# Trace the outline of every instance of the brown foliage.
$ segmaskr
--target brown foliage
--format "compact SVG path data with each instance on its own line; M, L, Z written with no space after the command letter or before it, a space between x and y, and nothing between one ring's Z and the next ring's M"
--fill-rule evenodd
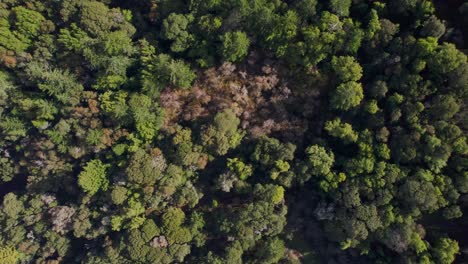
M303 133L305 122L290 114L286 107L292 102L290 97L291 91L280 78L277 69L268 65L263 66L260 74L255 74L237 70L234 64L226 63L218 68L211 68L205 71L203 75L190 90L174 90L166 89L161 95L161 104L166 114L165 127L169 128L181 120L190 121L212 116L226 108L231 108L241 120L241 126L253 136L258 136L278 132L283 135Z

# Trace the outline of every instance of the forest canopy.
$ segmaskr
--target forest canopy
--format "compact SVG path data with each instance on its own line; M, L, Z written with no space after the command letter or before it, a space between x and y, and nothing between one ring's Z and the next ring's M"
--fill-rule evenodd
M464 235L468 229L468 155L467 130L468 63L467 58L468 1L424 0L189 0L0 0L0 264L33 263L139 264L150 263L262 264L335 263L397 263L446 264L468 262L468 241Z

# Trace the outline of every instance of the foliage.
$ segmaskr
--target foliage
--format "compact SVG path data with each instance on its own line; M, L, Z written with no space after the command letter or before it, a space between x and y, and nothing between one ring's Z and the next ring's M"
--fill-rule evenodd
M343 83L338 86L332 95L330 101L332 108L340 110L348 110L359 105L363 98L364 98L362 84L352 81Z
M20 253L16 250L13 248L6 246L8 247L0 247L0 262L6 264L15 264L18 262L20 255Z
M103 163L100 159L95 159L86 163L84 167L82 172L78 175L78 183L81 188L90 195L94 195L99 190L105 191L108 189L109 183L106 170L110 166Z
M231 109L226 109L217 114L214 118L212 123L204 129L201 136L202 138L202 144L210 151L218 155L222 155L226 154L229 149L237 147L240 143L244 135L244 133L238 128L240 121Z
M250 44L250 41L245 33L240 31L236 31L234 32L228 32L221 36L222 46L221 53L225 61L236 62L242 60L247 55Z
M466 106L468 91L468 67L465 36L467 24L468 5L462 1L398 0L391 1L311 0L162 0L128 1L95 0L41 1L2 0L0 10L0 263L162 263L253 264L273 263L451 263L463 261L467 242L461 238L468 190L468 152Z

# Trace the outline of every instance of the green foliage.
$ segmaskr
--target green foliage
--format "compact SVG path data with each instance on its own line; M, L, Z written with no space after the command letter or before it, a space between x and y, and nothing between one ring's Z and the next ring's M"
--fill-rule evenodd
M335 109L342 110L348 110L355 107L359 105L361 101L364 97L362 85L359 83L352 81L343 83L338 86L332 95L330 101L331 107Z
M157 180L161 178L162 173L166 166L163 159L162 161L156 156L152 156L148 154L142 150L137 150L133 155L130 161L130 163L126 171L129 181L143 186L150 186L154 185Z
M216 114L211 124L206 127L202 132L201 137L203 146L205 146L211 153L219 155L223 155L227 153L229 149L237 147L240 143L245 133L238 128L240 121L231 109L226 109Z
M0 2L0 196L0 263L48 263L65 262L99 264L187 263L230 264L349 262L356 263L452 263L460 259L455 224L463 221L463 202L468 190L466 119L466 98L468 94L468 62L459 33L465 28L468 4L446 12L444 5L425 0L364 1L270 0L154 0L129 2L105 0L32 1L6 0ZM84 242L98 247L78 247ZM309 245L322 244L310 250Z
M109 182L107 174L107 170L110 165L107 165L97 158L86 163L83 169L80 173L78 177L78 183L81 188L90 195L96 194L99 190L106 191L109 185Z
M83 91L83 87L70 72L57 69L50 69L45 65L37 62L33 62L28 65L27 70L28 76L35 82L36 82L40 90L55 98L60 102L64 104L76 105L79 101L80 96L82 91Z
M4 18L0 18L0 47L4 48L8 50L11 50L17 53L20 53L24 51L29 47L30 43L27 41L25 41L24 37L20 36L15 36L15 33L11 31L10 26L11 28L11 26L8 20Z
M5 182L9 182L10 181L14 178L15 174L15 168L13 162L8 158L4 157L0 157L0 179Z
M0 130L2 135L4 135L6 140L16 140L22 137L26 136L27 130L27 128L25 124L19 119L15 117L7 117L3 119L2 119L0 123Z
M358 134L353 130L352 126L348 123L342 123L341 119L339 118L335 118L337 119L331 120L326 122L324 128L330 136L336 137L343 140L344 143L349 143L356 142L358 137Z
M150 97L143 94L132 94L128 103L128 104L134 120L135 124L136 130L139 134L141 138L147 141L151 141L155 137L157 132L162 124L162 120L163 114L160 108L154 103Z
M436 261L439 263L446 264L453 263L456 254L459 254L459 246L457 242L449 238L443 237L445 238L442 238L438 239L434 246L433 251L434 256Z
M11 218L16 220L24 210L24 206L23 202L19 200L17 196L13 193L8 193L3 197L2 212L7 216Z
M5 247L0 247L0 263L7 264L14 264L18 263L18 260L20 260L20 253L15 249L11 247L7 246Z
M182 88L186 89L190 88L191 85L196 76L194 72L193 72L188 64L183 61L179 60L174 60L167 66L167 70L170 84L174 85L173 86Z
M281 186L269 184L265 185L256 184L258 185L255 185L253 194L257 199L265 201L274 205L276 205L280 203L284 200L284 188Z
M221 52L222 57L225 61L234 62L241 61L247 55L250 44L250 40L244 32L240 31L233 32L228 32L221 36L222 45Z
M253 26L253 31L257 30L256 34L260 34L263 45L274 52L276 56L281 57L285 55L289 45L297 33L299 19L297 13L293 10L288 10L284 15L273 13L265 7L263 9L259 8L260 9L253 13L251 18Z
M348 16L349 14L349 10L351 6L352 1L350 0L330 0L330 8L332 11L340 16Z
M332 152L328 151L323 147L317 145L313 145L306 148L306 153L308 158L307 161L311 169L311 173L316 176L325 175L329 174L333 165L334 161L334 155Z
M317 10L317 0L298 0L300 1L296 1L295 8L296 12L305 20L309 20L313 19L316 14Z
M190 45L194 37L188 32L188 28L189 24L194 20L193 16L173 13L172 13L162 22L162 36L166 39L173 41L171 45L171 51L176 52L181 52L187 49Z
M122 186L118 186L114 187L111 193L111 198L114 204L119 205L121 205L128 197L128 193L129 193L128 189Z
M343 56L339 57L333 57L331 63L331 65L337 76L339 78L341 82L358 81L362 76L362 69L358 62L356 62L354 58L350 56Z
M165 54L155 55L154 48L144 46L145 48L143 53L144 57L142 57L144 67L142 71L143 89L149 92L156 93L161 90L167 85L171 85L186 89L190 88L191 85L196 76L188 64L180 60L173 60L170 56Z
M286 161L293 160L295 151L297 147L291 143L283 143L275 138L261 137L255 147L255 149L251 156L253 160L264 166L274 166L277 160L281 160Z
M428 66L430 70L436 73L441 74L446 74L458 68L462 63L466 63L467 59L467 56L456 48L453 44L449 43L445 43L442 45L437 47L434 53L430 57L428 61Z
M126 18L128 18L128 14L123 13L118 9L109 9L107 5L101 2L97 1L90 0L86 0L79 3L79 27L87 31L93 36L100 36L105 33L109 32L112 29L118 28L126 30L131 36L135 30L131 24L129 24Z
M285 250L285 245L283 241L278 238L271 238L273 239L269 239L261 244L259 248L255 253L258 262L256 263L269 263L267 264L277 263L283 257Z
M25 8L21 6L16 7L12 9L15 17L15 27L18 32L22 35L32 37L37 35L39 31L41 24L45 19L41 14L35 11Z
M253 171L253 170L252 166L244 163L244 162L237 158L228 158L227 161L227 165L229 170L235 173L241 180L245 180L250 176L252 175Z

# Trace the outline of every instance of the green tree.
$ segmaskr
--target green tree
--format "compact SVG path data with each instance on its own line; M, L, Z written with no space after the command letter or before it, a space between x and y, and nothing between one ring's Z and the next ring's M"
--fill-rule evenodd
M459 254L459 247L458 242L449 238L445 237L443 238L439 238L436 242L432 249L433 254L435 259L438 263L445 264L449 264L454 262L455 258L456 255Z
M9 217L16 220L19 216L24 210L24 205L22 201L18 199L17 195L14 195L16 194L10 192L3 197L3 205L2 209L1 209L4 214Z
M345 143L349 143L356 142L358 138L358 134L353 130L352 126L348 123L342 123L341 119L340 118L336 118L333 120L327 121L324 128L328 133L331 136L336 137L342 139Z
M250 40L244 32L240 31L233 32L228 32L221 36L222 45L221 52L222 56L225 61L234 62L241 61L247 55L250 44Z
M188 27L193 20L193 16L173 13L171 13L168 17L163 20L162 27L162 35L165 39L172 40L171 49L174 52L182 52L186 50L190 45L194 38L188 31Z
M49 95L54 97L60 102L64 104L76 105L79 102L81 94L84 88L81 84L77 82L76 77L67 70L51 69L46 65L36 62L31 62L27 67L26 71L31 80L37 83L40 90L45 92Z
M342 110L348 110L359 105L361 101L364 97L362 85L359 83L352 81L340 84L333 93L330 100L331 107L335 109Z
M227 153L229 149L237 147L240 143L245 133L239 129L240 121L231 109L226 109L216 114L211 124L205 127L201 134L202 145L203 145L213 154L219 155L223 155Z
M351 6L352 0L330 0L329 5L330 3L330 8L332 11L340 16L349 16L349 10Z
M246 164L241 160L238 158L228 158L227 161L227 167L228 167L230 171L234 172L241 180L245 180L250 176L252 175L253 171L252 165Z
M86 164L81 172L78 177L78 183L81 188L90 195L94 195L98 190L106 191L109 185L109 181L107 177L107 170L110 166L110 165L102 163L102 161L98 159L94 159L86 163Z
M449 95L439 95L433 99L432 105L430 109L431 116L437 119L444 120L449 120L460 110L460 106L456 99L453 96Z
M295 2L295 6L294 6L297 13L301 16L303 20L312 20L316 14L317 8L317 0L300 0Z
M467 56L462 52L457 49L454 44L449 43L445 43L442 45L438 46L434 53L430 57L428 60L428 66L430 70L436 73L441 74L446 74L458 68L462 64L467 62Z
M112 202L117 205L121 205L128 197L129 190L126 187L122 186L116 186L112 188L111 196Z
M128 104L135 122L136 131L140 134L141 138L147 141L151 141L155 136L162 124L163 114L162 110L153 101L149 96L142 94L134 93L130 98Z
M354 58L355 57L347 56L342 56L338 57L334 56L332 59L331 64L332 67L337 76L341 81L341 82L358 81L362 76L362 69L360 65Z
M20 259L20 253L15 249L11 247L7 246L0 246L0 263L5 264L17 264Z
M443 22L439 20L436 16L432 15L425 21L421 30L420 33L423 37L431 37L440 38L445 32L446 28Z
M166 54L160 54L156 56L154 53L154 47L148 47L146 41L144 45L142 60L143 65L142 74L142 82L144 90L152 94L156 94L168 85L172 85L178 87L186 89L190 87L196 76L188 64L181 60L175 60Z
M256 258L256 262L254 263L261 263L270 264L277 263L279 262L281 258L283 258L285 250L285 246L284 242L280 239L275 237L276 238L270 238L266 241L262 242L255 253Z
M281 186L270 184L263 185L259 184L256 184L254 188L253 194L257 199L265 201L270 203L274 205L276 205L280 203L284 200L284 188Z
M172 85L176 87L184 88L185 89L190 88L191 85L196 76L196 75L192 70L188 64L181 60L173 60L168 66L169 76L169 80Z
M293 143L283 143L278 140L279 139L267 137L261 137L255 147L254 151L251 156L252 160L253 160L266 167L270 167L275 166L275 163L279 160L285 161L289 161L293 160L296 147Z
M126 171L129 181L143 186L153 186L157 180L161 178L162 174L166 167L165 161L158 156L152 156L148 154L143 150L137 150L133 155L130 161L130 163Z
M334 162L334 155L331 151L327 151L325 148L317 145L313 145L306 148L306 153L308 158L306 163L310 166L312 174L318 176L322 175L326 175L330 173Z

